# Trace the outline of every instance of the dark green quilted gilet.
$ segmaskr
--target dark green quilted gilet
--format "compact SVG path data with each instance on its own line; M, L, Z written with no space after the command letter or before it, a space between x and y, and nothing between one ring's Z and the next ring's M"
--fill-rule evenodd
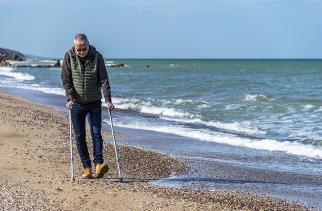
M75 92L74 101L81 103L86 103L96 101L101 99L101 89L99 84L96 65L99 54L97 53L89 58L85 59L85 66L83 67L79 58L70 50L69 52L71 67L72 77L72 81L74 86Z

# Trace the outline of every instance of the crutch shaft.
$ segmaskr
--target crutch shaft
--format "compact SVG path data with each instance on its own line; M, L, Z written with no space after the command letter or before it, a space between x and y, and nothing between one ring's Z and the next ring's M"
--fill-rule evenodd
M71 116L71 112L69 109L69 131L70 147L70 179L72 183L75 179L74 176L74 172L73 157L73 149L72 134L72 125Z
M119 159L117 146L115 138L114 129L112 118L111 112L109 108L108 111L110 120L110 124L111 128L112 136L114 144L115 154L116 160L118 171L119 179L122 180L122 175L119 162Z

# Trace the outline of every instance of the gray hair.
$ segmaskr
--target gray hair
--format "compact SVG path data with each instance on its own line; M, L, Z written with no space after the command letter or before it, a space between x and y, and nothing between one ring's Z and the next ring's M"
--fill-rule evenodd
M82 34L76 34L74 38L74 45L79 44L89 44L88 40L86 35L81 33Z

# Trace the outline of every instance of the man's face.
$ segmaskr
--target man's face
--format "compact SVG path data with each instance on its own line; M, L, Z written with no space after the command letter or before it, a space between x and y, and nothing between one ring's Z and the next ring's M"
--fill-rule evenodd
M75 44L74 47L75 45L75 50L78 56L80 56L82 58L86 57L89 51L89 45L87 44Z

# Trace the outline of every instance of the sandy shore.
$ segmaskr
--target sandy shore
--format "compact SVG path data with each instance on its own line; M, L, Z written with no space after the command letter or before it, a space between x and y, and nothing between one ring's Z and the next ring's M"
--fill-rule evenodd
M120 155L122 159L122 167L125 179L123 184L118 182L112 146L105 142L105 149L104 153L105 159L112 169L103 179L82 180L79 176L82 170L75 146L75 166L76 182L70 183L69 179L69 161L68 120L65 115L44 106L37 105L22 99L1 93L0 98L0 198L0 210L142 210L308 210L309 208L296 204L264 196L242 193L217 192L197 191L159 187L151 185L148 180L167 177L173 172L181 173L187 170L184 163L158 153L122 146L120 150ZM110 133L104 132L103 137L109 137Z

